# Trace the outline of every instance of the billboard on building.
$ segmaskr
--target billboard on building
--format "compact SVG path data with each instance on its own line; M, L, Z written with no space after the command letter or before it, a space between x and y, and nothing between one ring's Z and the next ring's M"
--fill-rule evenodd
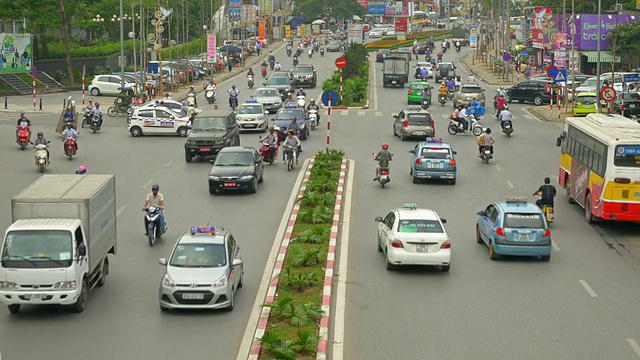
M215 63L216 61L216 35L214 34L209 34L211 35L207 35L207 63Z
M349 25L348 23L348 28L347 33L348 37L347 39L348 43L353 43L362 44L363 42L363 25L361 24L356 24L350 23Z
M549 20L551 20L551 7L533 7L533 14L531 23L532 35L532 47L539 49L544 49L546 44L544 34L549 34L552 27L553 22Z
M12 73L29 71L31 65L32 53L30 37L30 34L14 33L0 33L0 44L1 48L0 55L0 73Z

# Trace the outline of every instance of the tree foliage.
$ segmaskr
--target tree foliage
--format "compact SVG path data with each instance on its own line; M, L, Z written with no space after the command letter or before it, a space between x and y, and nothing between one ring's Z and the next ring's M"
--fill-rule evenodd
M338 1L326 0L299 0L295 2L294 15L297 16L302 17L309 22L321 18L329 18L338 16L343 19L348 18L354 15L363 16L367 10L355 0L342 0Z
M610 50L620 55L627 60L627 64L629 68L634 68L638 61L638 55L640 52L640 44L637 42L640 37L640 22L636 21L628 24L622 24L615 27L611 31L607 36L607 40L611 41Z

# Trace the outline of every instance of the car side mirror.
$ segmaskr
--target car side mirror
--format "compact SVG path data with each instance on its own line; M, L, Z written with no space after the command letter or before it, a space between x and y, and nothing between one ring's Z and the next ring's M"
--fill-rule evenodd
M52 141L47 141L47 145L48 144Z
M382 222L383 220L383 218L381 217L375 217L374 221L375 220L377 222Z
M485 89L481 89L483 93L484 91L485 93Z
M176 118L172 115L170 115L169 117L170 119L174 119Z
M447 222L448 221L444 218L442 218L440 219L443 224L446 224Z
M394 113L393 118L398 118L398 116L399 115L395 114Z
M209 160L210 165L211 164L214 164L215 160Z
M482 211L478 211L476 214L480 216L485 216L485 212L481 210Z
M80 244L78 247L78 253L80 257L83 257L87 255L87 249L85 244Z
M269 111L264 111L265 116L267 114L269 114Z
M243 263L241 259L237 258L235 258L232 262L232 266L238 266L243 264L241 263Z
M413 154L414 152L414 150L409 150L406 152Z
M166 258L160 258L158 262L161 265L166 266L168 263Z
M457 155L457 152L456 151L452 151L452 154Z

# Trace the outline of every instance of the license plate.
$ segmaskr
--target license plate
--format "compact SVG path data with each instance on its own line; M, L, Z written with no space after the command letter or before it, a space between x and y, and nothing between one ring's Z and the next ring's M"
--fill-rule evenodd
M200 148L200 151L203 152L209 152L210 150L210 148Z
M585 108L589 108L592 106L589 104L584 105Z
M418 244L416 247L416 251L420 253L424 253L428 252L428 245L424 244Z
M204 294L196 293L184 293L186 294L182 294L182 299L187 300L203 300L204 298Z
M248 128L254 128L258 125L254 124L246 124L245 126Z
M396 81L392 81L392 84L396 84Z
M438 163L431 163L430 166L432 168L440 168L440 164Z
M224 187L235 187L236 185L236 183L224 183Z
M634 108L637 106L634 104L629 104L629 108Z
M23 297L27 300L41 300L45 298L45 294L27 294Z
M415 134L414 135L418 136L422 135L422 136L426 135L426 132L424 131L417 131L413 133Z
M529 234L524 234L520 233L519 235L518 233L518 240L521 241L529 241Z
M485 152L485 155L490 155L490 150L485 150L484 154Z

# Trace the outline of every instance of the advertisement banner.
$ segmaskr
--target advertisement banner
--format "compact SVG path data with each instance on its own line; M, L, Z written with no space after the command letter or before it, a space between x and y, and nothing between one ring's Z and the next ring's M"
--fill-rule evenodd
M303 37L307 36L306 31L306 24L301 24L300 27L300 36Z
M407 10L407 6L406 3L398 2L385 2L385 15L406 15L408 14Z
M291 29L290 25L286 25L284 26L285 30L285 38L290 39L291 37Z
M366 8L367 8L368 4L368 0L358 0L358 3L362 6ZM640 0L637 0L639 1L640 1Z
M215 63L216 61L216 35L214 34L209 34L211 35L207 35L207 63Z
M567 37L567 33L559 32L555 34L554 49L554 65L557 67L562 68L566 67L566 55Z
M260 41L264 41L265 37L265 21L258 21L258 40Z
M478 27L476 26L469 26L469 46L472 48L476 48L477 46L478 31Z
M580 50L597 50L597 32L599 23L601 33L600 44L601 50L606 50L611 45L610 41L606 40L607 36L616 25L628 24L638 20L640 17L637 15L623 14L619 15L611 14L605 14L601 15L601 21L599 22L597 14L582 14L576 16L576 25L575 46Z
M549 21L551 17L551 11L550 7L533 7L533 14L531 23L532 35L532 48L543 49L545 46L544 33L549 33L553 23Z
M229 19L240 19L241 17L241 0L229 0Z
M347 36L348 34L347 41L349 43L353 43L362 44L363 42L363 24L356 24L350 23L351 24L348 24Z
M636 0L636 9L639 10L640 10L640 0Z
M257 20L256 13L257 7L254 5L247 5L243 4L241 7L241 15L242 21L246 23L248 27L255 27L255 25L254 25Z
M405 17L398 17L396 18L395 19L395 32L398 33L400 32L405 33L407 32L407 18Z
M383 3L368 3L367 6L367 14L374 15L384 15L386 12L386 5Z
M32 54L30 38L30 34L14 33L0 33L0 44L1 48L0 55L0 72L8 73L15 72L24 72L30 69Z

